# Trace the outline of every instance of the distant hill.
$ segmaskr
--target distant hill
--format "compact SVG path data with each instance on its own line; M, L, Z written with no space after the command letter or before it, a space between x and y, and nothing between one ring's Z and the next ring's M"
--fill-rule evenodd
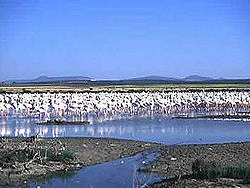
M54 77L42 76L38 77L34 79L18 80L10 80L2 82L2 84L19 84L30 85L34 84L41 85L47 85L45 84L52 85L67 85L96 86L101 85L99 86L106 85L133 85L158 84L173 84L196 83L228 83L226 84L233 83L250 83L250 79L229 79L205 77L197 75L191 75L184 78L178 78L159 76L155 75L151 75L149 76L132 78L124 79L111 79L107 80L95 79L89 77L79 76Z
M140 77L128 79L126 80L136 81L140 80L140 81L144 80L145 81L150 81L154 80L157 81L155 80L162 81L178 81L183 82L196 81L194 82L199 81L207 81L214 80L214 78L209 77L205 77L197 75L191 75L187 77L183 78L178 78L168 77L153 75L152 76Z
M88 80L92 80L93 79L89 77L77 76L61 77L53 77L41 76L33 80L36 82L44 82L59 81L80 81L84 80L84 81Z
M33 82L31 83L36 82L49 82L66 81L89 81L93 79L89 77L77 76L60 77L51 77L45 76L41 76L34 79L20 80L8 80L4 82L7 83L24 83Z
M133 80L131 81L136 80L146 80L144 81L149 80L153 80L168 81L176 81L180 79L169 77L160 76L154 75L150 75L152 76L141 77L126 79L127 80Z
M250 84L250 79L229 79L217 78L205 77L197 75L191 75L187 77L183 78L176 78L160 76L153 75L151 76L139 77L135 78L125 79L107 79L103 80L99 79L95 79L88 77L79 76L59 77L55 77L41 76L37 78L28 80L9 80L4 82L0 82L0 87L8 85L16 87L17 86L60 86L83 87L107 86L130 85L142 85L165 84Z
M214 78L209 77L205 77L197 75L191 75L182 79L185 81L207 81L214 80Z
M112 80L114 81L131 82L136 81L134 82L139 82L143 81L148 82L157 82L155 81L164 82L179 82L202 81L206 81L215 80L212 78L208 77L204 77L197 75L191 75L187 77L183 78L177 78L161 76L154 75L150 75L150 76L141 77L131 78L119 80ZM13 80L8 80L3 83L29 83L48 82L69 82L88 81L93 81L93 78L80 76L52 77L45 76L41 76L34 79ZM108 81L113 81L111 80L105 80Z

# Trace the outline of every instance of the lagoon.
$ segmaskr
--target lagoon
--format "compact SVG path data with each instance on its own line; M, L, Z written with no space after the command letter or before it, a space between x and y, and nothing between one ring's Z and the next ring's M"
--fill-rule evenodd
M19 137L25 137L33 135L39 132L41 137L109 137L123 139L132 139L144 141L158 142L165 144L193 144L216 143L244 141L250 140L250 122L238 121L233 121L205 119L172 119L168 117L158 116L153 116L149 117L136 117L125 119L112 120L100 122L94 120L91 124L81 125L35 125L38 119L32 118L17 118L9 117L0 119L0 136Z

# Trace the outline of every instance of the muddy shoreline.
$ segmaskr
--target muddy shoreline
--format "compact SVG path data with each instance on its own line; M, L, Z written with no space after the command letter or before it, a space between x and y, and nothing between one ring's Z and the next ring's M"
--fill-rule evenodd
M129 156L157 146L161 146L161 155L143 170L147 172L157 173L166 179L151 186L155 188L164 187L180 188L184 187L188 188L203 187L250 187L250 184L244 184L238 179L219 178L214 180L203 180L192 178L192 164L196 159L200 159L208 161L215 161L224 164L241 164L250 165L250 142L225 143L219 144L186 145L172 145L164 146L160 144L131 140L127 140L108 138L45 138L36 141L45 146L49 144L52 145L59 142L65 146L68 152L73 152L75 159L67 163L51 162L44 166L36 164L30 166L30 171L19 174L14 174L12 168L12 173L9 178L7 172L11 172L11 168L9 171L5 171L0 167L0 186L11 185L25 185L32 181L46 178L56 176L56 174L72 172L85 166L101 163L120 158ZM8 140L7 143L18 142L22 142L24 138L4 138Z
M160 144L130 140L125 140L109 138L64 138L43 138L36 141L42 146L56 145L58 142L66 148L67 152L72 152L74 155L74 159L63 162L57 162L51 161L44 164L35 163L31 163L28 170L23 169L24 164L14 164L8 168L0 167L0 186L13 185L23 185L27 184L32 181L46 178L61 173L72 172L85 166L101 163L120 158L125 157L136 154L143 151L160 145ZM8 145L12 144L16 142L22 144L25 138L4 138L5 142L0 146L0 150L2 150Z
M163 182L153 185L154 188L167 187L180 188L187 187L185 188L212 187L250 187L250 184L244 184L240 179L218 178L214 180L204 180L196 179L192 177L192 163L197 159L201 159L207 161L214 161L223 164L237 165L238 164L250 165L250 142L239 142L235 143L210 144L196 145L182 145L166 146L161 149L161 156L148 166L145 170L146 171L160 174L163 178L167 178Z

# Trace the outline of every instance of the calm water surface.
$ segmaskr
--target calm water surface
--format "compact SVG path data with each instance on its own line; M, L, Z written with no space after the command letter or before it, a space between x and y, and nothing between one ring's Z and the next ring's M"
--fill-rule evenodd
M165 117L161 117L145 117L143 118L135 117L131 119L124 119L101 122L102 123L94 121L90 124L82 125L42 125L38 126L36 125L37 119L27 119L5 118L0 119L0 136L31 136L38 132L40 132L41 137L62 137L66 136L79 137L109 137L141 140L146 141L160 142L165 144L186 143L214 143L221 142L244 141L250 140L250 122L236 121L226 121L199 119L172 119Z
M38 182L33 182L28 186L32 187L55 188L60 188L64 187L71 188L71 187L76 188L124 188L126 187L131 188L134 186L142 185L147 182L150 184L161 180L161 178L154 174L146 174L141 172L135 171L140 167L144 166L154 160L157 155L157 152L150 150L152 151L145 151L136 155L129 157L115 160L101 164L89 166L77 171L77 173L63 175L42 181Z

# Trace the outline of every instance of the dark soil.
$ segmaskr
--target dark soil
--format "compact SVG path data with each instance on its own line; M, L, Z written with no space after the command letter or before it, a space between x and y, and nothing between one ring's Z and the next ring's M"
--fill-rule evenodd
M157 173L163 176L166 180L153 186L157 188L162 187L186 188L211 187L250 187L250 185L243 184L241 180L225 178L219 178L211 181L207 180L201 180L192 178L192 163L197 159L201 159L207 161L214 161L223 164L238 165L236 164L250 165L250 142L241 142L239 143L213 144L205 145L192 145L168 146L164 147L161 151L161 156L150 165L146 170L147 171Z

